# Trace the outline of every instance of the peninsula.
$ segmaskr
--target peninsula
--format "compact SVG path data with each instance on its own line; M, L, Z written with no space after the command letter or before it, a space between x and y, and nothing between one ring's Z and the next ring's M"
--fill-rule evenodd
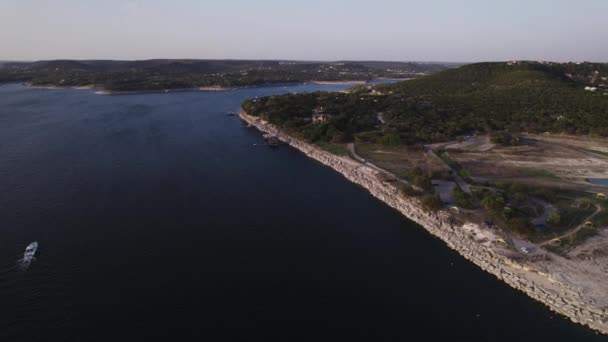
M608 335L608 187L608 65L591 63L512 62L471 64L409 81L388 85L354 87L345 93L325 93L291 94L250 99L242 104L241 118L261 131L268 133L337 171L410 219L418 223L473 263L573 321Z

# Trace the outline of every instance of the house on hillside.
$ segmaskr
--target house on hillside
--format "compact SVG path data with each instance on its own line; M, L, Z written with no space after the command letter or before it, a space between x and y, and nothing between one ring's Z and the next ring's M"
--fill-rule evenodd
M312 123L315 124L319 124L327 122L331 119L332 115L328 114L325 112L323 107L318 107L313 111L312 118Z
M372 95L382 96L380 95L385 95L384 91L383 91L379 89L375 88L371 87L373 88L367 88L372 91L369 93Z

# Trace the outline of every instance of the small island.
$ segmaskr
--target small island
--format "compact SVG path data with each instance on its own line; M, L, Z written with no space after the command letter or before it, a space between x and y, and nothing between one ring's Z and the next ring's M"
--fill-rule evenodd
M343 93L321 92L263 97L246 100L242 106L241 118L258 129L274 136L340 173L443 240L467 259L555 311L603 333L608 333L608 191L605 181L608 176L608 65L593 63L512 62L470 64L413 80L387 85L354 87Z

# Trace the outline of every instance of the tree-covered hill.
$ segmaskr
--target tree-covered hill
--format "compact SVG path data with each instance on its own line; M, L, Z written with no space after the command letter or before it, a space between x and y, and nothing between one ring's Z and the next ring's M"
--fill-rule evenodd
M514 132L562 132L608 136L608 97L603 93L608 91L603 81L608 74L605 64L567 64L524 62L504 63L479 63L448 70L418 79L387 85L355 89L348 94L321 93L278 96L247 101L243 104L244 109L254 115L262 115L271 121L311 140L349 141L355 138L372 139L393 143L409 143L442 141L466 134L507 130ZM322 108L329 118L326 122L314 124L309 120L314 110ZM595 91L584 90L591 85L596 87Z

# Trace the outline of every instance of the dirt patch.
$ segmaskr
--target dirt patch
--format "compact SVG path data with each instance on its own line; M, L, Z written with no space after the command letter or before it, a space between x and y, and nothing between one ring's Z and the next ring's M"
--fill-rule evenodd
M557 180L561 183L571 183L588 185L587 178L608 178L608 158L599 157L578 148L545 141L529 140L527 145L523 146L494 148L490 151L480 152L454 151L450 153L450 157L461 165L473 176L494 179L502 179L523 178L530 182L537 180Z
M359 143L355 146L359 155L382 168L387 170L402 178L407 179L412 171L417 167L423 169L431 174L440 172L444 169L422 149L414 147L406 146L390 147L373 144Z

